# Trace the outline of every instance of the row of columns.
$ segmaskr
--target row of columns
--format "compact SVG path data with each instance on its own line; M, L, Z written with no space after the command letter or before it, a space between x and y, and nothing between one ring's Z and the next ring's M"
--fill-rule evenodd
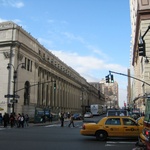
M59 111L79 111L81 108L81 103L80 96L82 92L80 89L80 87L78 87L70 83L55 75L50 73L48 78L46 77L47 76L42 76L44 69L43 71L40 67L39 80L41 82L39 82L37 90L37 105L42 106L50 107L53 111L55 111L59 109ZM54 82L56 82L56 89L54 86ZM48 80L46 79L50 79Z

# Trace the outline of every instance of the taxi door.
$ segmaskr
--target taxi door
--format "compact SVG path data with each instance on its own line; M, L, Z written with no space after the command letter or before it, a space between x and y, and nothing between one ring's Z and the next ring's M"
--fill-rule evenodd
M105 123L104 130L107 131L108 135L111 136L123 136L123 132L120 127L121 127L121 125L120 118L111 118L107 119L107 121Z
M127 136L135 137L139 136L140 132L139 127L136 122L129 118L122 118L123 125L124 135L124 136L128 137Z

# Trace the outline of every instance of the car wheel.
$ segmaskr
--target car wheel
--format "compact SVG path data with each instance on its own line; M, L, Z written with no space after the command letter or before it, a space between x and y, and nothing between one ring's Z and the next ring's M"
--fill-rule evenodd
M100 141L103 141L107 139L107 133L104 131L97 131L96 134L96 139Z

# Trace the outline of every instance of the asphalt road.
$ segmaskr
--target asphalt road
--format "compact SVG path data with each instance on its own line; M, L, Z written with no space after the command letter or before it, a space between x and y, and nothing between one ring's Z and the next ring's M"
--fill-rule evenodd
M65 122L65 123L64 127L60 127L60 124L55 124L40 126L32 126L25 128L12 128L3 129L5 128L0 128L0 149L3 150L70 150L94 150L92 149L99 150L128 150L132 150L135 146L135 144L136 140L124 139L107 139L109 140L103 142L97 141L95 137L88 137L80 135L80 129L82 125L83 121L76 121L75 124L75 128L71 127L70 129L68 126L68 122Z

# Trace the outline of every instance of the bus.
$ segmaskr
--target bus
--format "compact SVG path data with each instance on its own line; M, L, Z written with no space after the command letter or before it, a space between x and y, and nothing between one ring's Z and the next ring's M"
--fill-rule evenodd
M91 105L90 106L90 110L92 114L96 116L97 115L103 114L103 106L99 104L93 104Z

